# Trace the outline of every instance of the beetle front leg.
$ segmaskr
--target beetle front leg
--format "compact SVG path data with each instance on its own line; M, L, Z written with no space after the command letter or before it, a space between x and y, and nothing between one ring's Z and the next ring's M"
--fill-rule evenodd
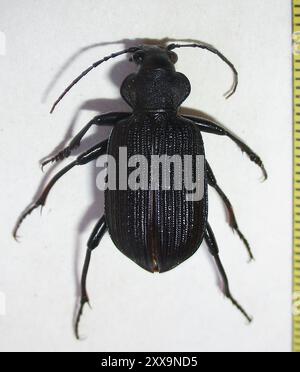
M88 163L96 159L105 154L106 154L107 150L108 140L106 140L96 145L84 153L77 157L77 159L64 168L53 177L47 185L38 200L30 204L23 213L22 213L17 222L13 234L14 238L17 239L17 233L22 223L27 216L32 213L32 211L39 207L39 206L43 207L45 204L49 193L58 180L74 167L79 165L83 165Z
M110 113L99 115L94 118L74 137L66 148L62 150L57 154L49 158L42 162L42 168L47 164L55 162L60 161L70 156L72 152L75 148L79 147L82 140L90 128L94 125L100 126L101 125L112 125L116 124L119 120L123 119L131 115L131 113L124 113L119 112L115 113Z
M184 115L184 117L192 121L200 127L200 131L213 134L225 136L229 137L233 141L238 145L241 150L247 154L251 161L252 161L260 167L263 173L265 181L269 177L263 163L259 156L248 146L242 141L234 135L227 130L216 123L212 121L202 118L192 116Z
M232 205L228 198L220 187L218 186L217 181L210 166L208 162L206 160L206 171L208 182L209 185L215 189L221 198L225 205L228 212L229 218L229 224L232 228L238 235L243 242L248 252L250 259L250 261L254 259L250 246L247 240L244 235L240 230L236 219Z
M92 252L99 244L103 236L107 229L105 218L106 217L102 217L98 222L95 227L92 233L87 245L87 250L86 254L82 273L81 284L81 295L80 306L77 315L75 323L75 334L77 339L79 339L79 324L80 320L83 310L85 304L88 303L89 305L89 300L86 287L87 276Z
M231 300L232 304L237 307L240 311L246 318L249 322L252 322L252 319L243 308L233 297L230 290L229 285L228 279L225 271L219 256L219 251L215 237L213 232L209 224L210 223L207 223L207 227L204 238L208 246L210 252L214 258L218 269L221 276L224 287L223 290L226 297Z

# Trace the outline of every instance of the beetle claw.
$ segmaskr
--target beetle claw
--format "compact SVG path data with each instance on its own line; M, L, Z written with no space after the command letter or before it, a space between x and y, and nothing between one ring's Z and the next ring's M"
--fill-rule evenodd
M51 163L55 163L64 159L70 156L71 152L71 148L69 146L59 152L55 155L43 161L41 165L42 170L43 172L44 167L49 164ZM75 148L79 146L79 144L75 144L71 147L74 148Z
M20 237L15 233L17 232L13 232L13 236L14 240L18 243L20 243Z
M262 182L265 182L268 178L268 174L265 168L263 162L261 165L261 168L263 172L263 177Z
M77 340L79 340L81 339L79 333L79 325L80 321L83 311L84 308L86 304L92 309L92 308L88 299L81 299L80 306L76 317L75 326L75 335Z
M25 218L32 213L32 211L39 207L41 204L42 208L43 206L41 203L37 202L38 203L33 203L29 205L21 215L19 218L13 231L13 236L16 241L18 241L18 231Z
M50 163L54 162L53 158L49 158L51 159L47 159L41 163L41 169L44 173L44 167Z
M239 304L231 294L229 290L227 293L225 292L226 297L230 300L233 305L243 314L249 323L249 324L252 323L253 319L251 316L249 316L242 306Z

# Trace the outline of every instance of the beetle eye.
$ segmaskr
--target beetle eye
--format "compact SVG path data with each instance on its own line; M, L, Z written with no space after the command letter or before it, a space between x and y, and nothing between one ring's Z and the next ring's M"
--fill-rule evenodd
M138 64L142 64L143 61L145 56L145 52L143 51L139 51L135 53L134 52L132 59L133 57L133 61L137 64L140 65Z
M170 52L169 50L168 55L172 63L174 64L178 61L178 57L176 53L171 51Z

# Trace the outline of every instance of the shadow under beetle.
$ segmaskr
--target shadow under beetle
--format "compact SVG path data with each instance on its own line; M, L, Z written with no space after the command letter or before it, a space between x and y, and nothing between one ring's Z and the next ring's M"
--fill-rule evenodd
M96 116L75 136L68 146L53 157L45 161L42 165L62 160L70 156L72 151L79 146L83 137L93 125L114 125L109 139L98 144L82 154L74 161L57 173L48 184L38 200L29 206L19 219L14 232L15 239L18 229L26 216L39 206L44 206L49 192L56 182L73 167L85 164L107 154L119 159L120 147L127 147L128 158L135 155L143 155L151 164L151 155L190 156L205 155L201 132L227 136L237 144L262 170L266 179L267 174L260 158L243 142L215 122L199 117L180 115L178 111L181 104L189 95L191 88L188 78L174 69L178 57L173 50L177 48L189 47L206 49L214 53L230 66L234 74L234 84L227 97L231 96L235 91L238 83L238 74L233 64L220 52L208 44L194 43L192 44L170 44L166 46L157 46L143 45L131 47L103 58L89 67L68 86L51 108L51 112L70 89L82 78L94 68L108 60L127 53L131 55L131 59L138 67L138 71L126 77L120 89L123 98L132 108L132 112L114 112ZM205 159L204 172L197 181L204 183L204 197L197 201L186 201L187 189L178 190L172 187L168 190L161 189L153 190L119 190L105 189L105 215L100 218L93 231L88 242L81 282L81 301L75 324L75 334L79 339L79 321L85 304L89 302L86 286L87 275L92 251L98 246L103 235L108 230L113 241L119 250L141 267L150 272L165 272L172 269L193 255L205 239L222 278L224 293L250 322L251 318L231 294L227 277L219 256L219 251L213 231L208 222L208 205L207 190L208 184L215 189L223 201L228 211L230 225L243 241L252 260L253 256L249 244L239 228L230 202L218 184L210 166ZM170 178L172 185L176 174L171 169ZM195 161L191 170L195 174Z

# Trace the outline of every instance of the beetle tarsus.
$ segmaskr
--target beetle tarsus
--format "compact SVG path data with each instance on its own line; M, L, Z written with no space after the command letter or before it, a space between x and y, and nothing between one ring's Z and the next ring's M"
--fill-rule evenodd
M229 286L228 280L223 266L220 259L219 255L214 255L214 258L222 278L223 283L224 287L223 292L224 294L232 303L245 317L249 323L251 323L253 319L251 318L253 317L249 316L242 306L238 303L232 295Z
M239 139L232 134L226 131L226 135L238 145L243 153L245 152L251 161L253 162L261 168L263 174L264 180L267 180L268 176L267 172L263 163L261 159L252 149Z
M54 162L53 158L49 158L51 159L48 159L42 162L41 165L41 169L43 173L44 171L45 166L49 164L49 163L53 163Z
M246 153L250 160L256 164L258 166L259 166L262 172L263 177L262 182L266 181L268 178L268 174L264 165L262 161L259 156L252 152L253 151L248 148L249 149L245 149L241 147L241 149L242 153ZM240 146L239 143L238 145Z
M250 159L252 161L260 167L262 171L265 180L269 177L263 163L259 156L247 145L235 135L227 130L216 122L199 117L187 115L183 116L197 124L201 132L204 132L222 136L226 136L232 140L239 147L243 153L245 152Z
M234 213L233 208L230 203L228 199L227 200L230 206L230 209L228 205L228 209L230 214L229 221L229 223L234 232L236 232L239 237L244 244L245 248L246 247L249 257L249 262L250 262L255 259L254 258L250 245L244 234L241 231L237 223L236 218Z
M240 239L241 239L245 246L248 252L249 258L249 262L253 261L254 259L254 257L249 243L242 232L238 229L240 228L233 228L233 229L238 235Z
M77 340L80 340L79 329L79 325L80 321L83 311L84 308L87 303L91 310L91 306L90 303L88 299L89 298L83 298L85 299L81 299L79 309L76 317L75 324L75 335Z
M70 148L70 146L67 147L52 157L49 158L43 161L41 165L42 169L43 170L46 165L51 163L55 163L59 161L61 161L69 157L71 153L72 150L79 146L80 145L77 145Z
M63 149L53 156L45 158L42 162L42 171L43 167L50 163L54 163L63 160L71 155L72 151L79 147L83 138L91 127L94 125L98 126L103 124L112 125L116 124L120 120L132 114L129 112L113 112L109 113L103 114L96 116L85 125L75 136L67 147Z
M229 224L235 233L236 232L244 244L247 250L249 256L250 262L254 259L250 246L247 239L246 239L244 235L239 228L235 215L232 205L228 198L221 188L218 186L217 181L210 166L208 162L206 160L206 169L208 181L209 185L215 189L221 198L225 205L228 213L229 220Z
M18 234L19 229L26 217L31 214L34 210L40 206L42 206L41 202L37 201L38 202L32 203L30 204L21 215L19 218L13 231L13 236L16 241L19 239Z
M39 199L35 202L30 205L23 213L20 217L13 232L13 236L16 237L19 228L24 220L32 211L40 206L43 207L45 204L49 193L58 180L74 167L80 165L86 164L91 161L95 160L106 152L107 141L103 141L93 147L82 154L74 161L58 172L49 182L42 193Z
M232 303L245 317L249 323L252 323L253 319L252 317L247 314L247 313L243 308L234 298L231 294L229 290L227 292L225 291L224 293L225 295Z
M261 165L261 170L262 168L264 179L263 177L263 182L267 180L268 178L268 174L265 168L263 162Z
M268 176L268 174L262 161L258 155L257 155L248 148L247 150L244 150L247 154L251 161L252 161L261 168L263 175L264 178L263 181L267 180Z
M90 237L88 242L88 246L85 257L81 280L81 295L80 306L77 315L75 323L75 334L77 339L80 339L79 334L79 325L85 304L88 304L91 309L91 307L87 293L86 284L88 271L91 258L92 251L98 246L106 230L106 224L105 217L102 217L97 223Z
M219 251L217 243L213 232L208 222L207 224L207 228L205 234L205 240L208 246L210 252L214 258L220 275L222 279L223 287L224 285L223 291L224 295L229 299L230 299L232 303L245 317L248 321L250 324L252 321L252 319L247 313L244 309L234 298L231 294L231 291L230 291L228 279L226 273L219 256Z

